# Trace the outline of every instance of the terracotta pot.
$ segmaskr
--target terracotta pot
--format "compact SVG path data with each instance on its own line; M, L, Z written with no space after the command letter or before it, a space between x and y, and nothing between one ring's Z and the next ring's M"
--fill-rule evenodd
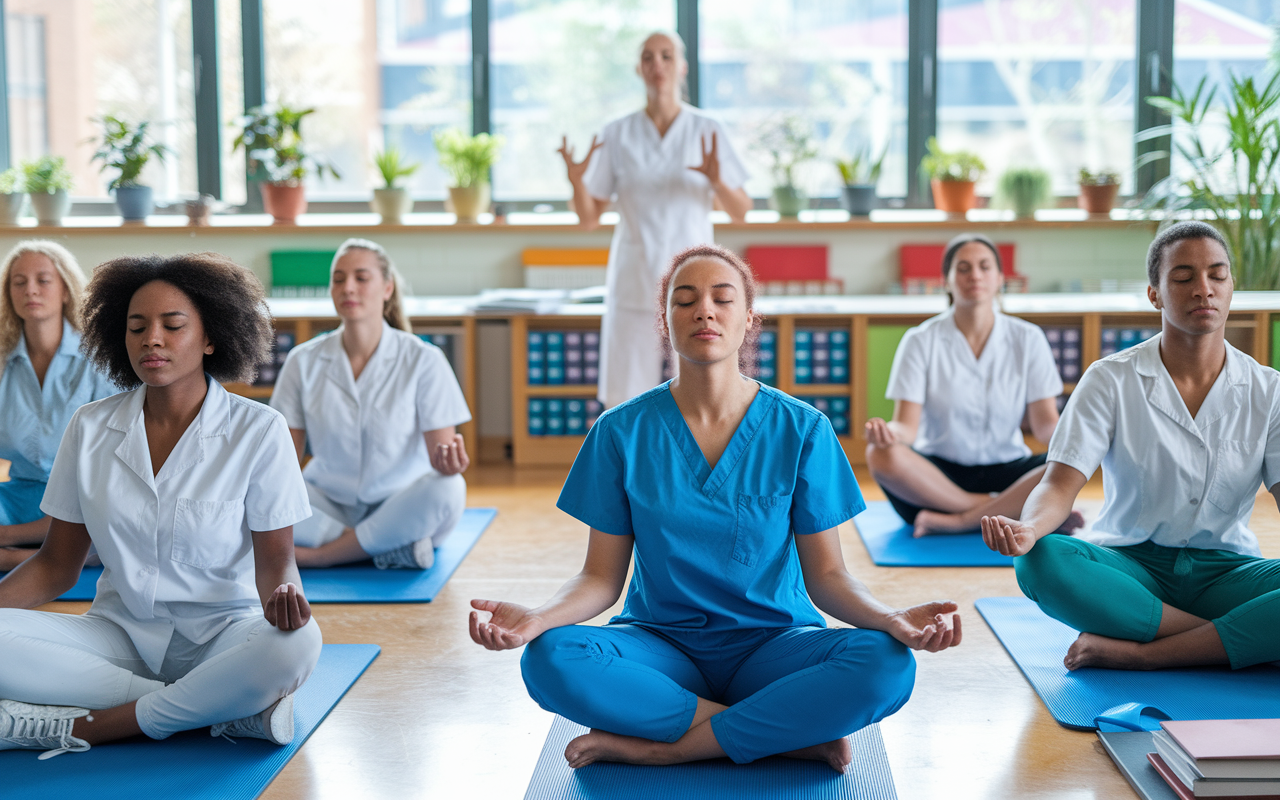
M1115 184L1085 185L1081 184L1078 199L1079 207L1091 215L1109 215L1114 206L1114 202L1120 185Z
M306 210L307 205L304 186L300 185L291 185L279 183L262 183L261 188L264 210L274 218L274 224L287 225L296 224L297 217Z
M449 202L447 207L455 213L459 223L476 223L479 214L488 211L490 204L490 185L485 183L467 187L449 187Z
M976 203L975 190L975 183L971 181L941 181L937 179L931 179L931 185L935 208L946 212L950 215L964 216L967 211L975 207Z
M411 211L413 204L413 200L408 190L404 188L382 188L373 190L373 196L370 202L371 208L374 212L380 214L382 224L401 224L403 216Z

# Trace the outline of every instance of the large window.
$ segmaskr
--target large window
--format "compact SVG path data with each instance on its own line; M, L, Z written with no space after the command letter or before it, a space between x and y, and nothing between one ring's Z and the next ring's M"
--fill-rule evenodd
M938 23L938 138L943 148L975 150L987 163L988 172L977 191L989 195L1002 171L1010 167L1040 167L1050 173L1056 192L1075 195L1079 168L1108 169L1122 173L1125 192L1132 186L1136 9L1134 0L1065 2L1037 0L940 0Z
M566 135L581 159L593 136L609 120L644 106L644 86L635 71L641 41L651 30L675 28L675 0L626 0L604 3L593 0L490 0L491 102L493 131L505 137L506 146L494 171L494 192L506 200L566 198L571 194L561 157L555 152Z
M765 129L794 116L813 136L821 155L801 169L797 182L812 195L837 195L839 178L831 160L865 151L886 156L878 193L885 196L902 196L906 190L906 120L907 0L790 0L699 0L700 104L722 119L751 176L746 188L754 196L767 196L772 188L769 159L756 143Z
M172 149L166 164L153 160L141 178L162 202L196 192L192 36L189 0L93 0L89 2L54 2L50 0L6 0L5 12L11 157L15 162L48 154L64 156L75 178L74 195L105 198L114 170L102 175L98 163L90 161L101 126L94 120L110 113L133 123L150 120L152 136Z

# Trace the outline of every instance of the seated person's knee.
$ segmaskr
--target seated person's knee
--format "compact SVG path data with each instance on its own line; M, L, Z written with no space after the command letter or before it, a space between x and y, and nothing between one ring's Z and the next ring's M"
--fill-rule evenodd
M1066 557L1074 552L1068 537L1060 534L1055 534L1041 537L1027 554L1014 559L1015 576L1024 593L1032 600L1038 600L1040 594L1047 592L1055 592L1072 587L1073 583L1068 575Z
M291 631L282 631L270 625L259 631L255 638L255 660L263 668L258 672L274 685L281 682L289 692L297 689L312 672L319 658L323 642L323 636L317 623L313 620L302 628Z

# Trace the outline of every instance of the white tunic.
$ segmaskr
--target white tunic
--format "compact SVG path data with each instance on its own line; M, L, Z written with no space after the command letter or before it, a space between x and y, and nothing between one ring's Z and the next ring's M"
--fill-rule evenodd
M665 135L660 137L652 120L641 110L608 123L600 134L604 145L594 154L584 177L585 188L593 197L612 200L621 216L611 243L607 277L608 290L602 340L599 399L610 408L661 383L661 344L653 328L657 283L673 256L687 247L714 241L710 216L715 194L704 175L688 168L701 165L703 140L709 149L713 132L716 136L721 180L728 188L740 188L748 177L722 125L691 106L684 105Z
M1124 546L1149 541L1160 546L1226 550L1260 557L1256 536L1247 528L1259 486L1273 487L1280 478L1280 374L1226 344L1226 364L1193 419L1160 357L1158 336L1091 365L1074 391L1050 443L1048 457L1090 476L1101 464L1105 490L1103 509L1086 538L1099 545Z
M1031 455L1020 431L1028 403L1061 395L1063 388L1047 339L1039 326L996 311L994 325L980 357L975 358L971 347L955 323L952 309L906 332L896 351L885 397L921 404L922 414L914 450L965 465L1003 464Z
M341 342L342 328L307 341L291 350L280 372L271 399L271 406L281 412L291 429L306 430L313 457L304 471L305 478L336 503L348 506L378 504L432 471L423 432L459 425L472 419L462 392L442 350L412 334L392 328L384 320L381 340L357 381Z
M210 378L204 404L157 474L153 473L142 410L146 386L82 406L70 420L53 465L41 508L44 513L61 520L85 525L104 566L90 614L106 618L124 628L149 668L158 673L174 630L194 644L209 641L232 621L263 613L256 587L251 531L268 531L290 526L311 516L308 497L284 418L265 405L230 394Z

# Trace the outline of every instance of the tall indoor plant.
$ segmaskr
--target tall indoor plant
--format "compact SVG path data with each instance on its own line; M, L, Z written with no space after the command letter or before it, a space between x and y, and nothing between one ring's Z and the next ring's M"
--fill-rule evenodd
M71 204L69 191L75 183L72 174L66 166L64 157L47 154L36 159L25 161L20 165L26 190L29 194L39 225L61 225L63 217L69 212Z
M943 151L935 137L931 137L927 142L928 153L921 159L920 168L923 174L929 178L935 206L951 215L963 215L976 204L975 185L987 168L979 156L969 151Z
M1229 247L1237 288L1248 290L1280 290L1280 71L1260 87L1253 77L1239 78L1231 74L1224 101L1213 115L1216 87L1206 91L1207 77L1201 79L1193 93L1188 96L1175 84L1172 97L1149 97L1146 102L1169 113L1174 123L1142 133L1141 140L1173 134L1173 147L1185 163L1185 172L1175 173L1149 190L1143 208L1161 211L1165 220L1189 209L1203 210L1224 235ZM1170 157L1168 151L1151 152L1149 160Z
M813 140L812 132L799 117L790 116L768 123L760 131L754 144L769 157L771 174L773 179L772 203L781 216L793 218L807 205L808 199L803 190L797 185L796 170L800 165L818 156L818 149Z
M488 210L491 198L489 172L498 159L504 141L504 137L481 133L470 137L457 129L452 128L437 132L433 138L441 166L450 177L452 182L449 188L450 202L459 223L475 223L479 214Z
M113 168L119 172L107 188L114 190L117 207L125 221L145 220L154 208L152 188L140 183L141 172L152 157L163 163L170 150L163 144L149 141L148 132L149 122L143 121L134 126L116 116L106 115L100 120L103 130L98 149L91 159L102 162L101 172Z
M384 183L384 187L374 189L371 204L372 210L381 215L382 224L400 224L404 215L412 209L413 201L409 189L396 185L400 179L412 176L420 167L419 163L406 161L402 152L398 147L388 145L385 149L374 154L373 161Z
M878 157L873 159L869 147L864 147L850 159L836 159L835 164L843 182L842 202L851 215L868 215L877 203L876 188L888 148L887 144Z
M320 177L330 175L336 179L341 176L329 162L311 153L304 144L301 128L302 120L315 112L315 108L297 109L284 105L264 105L252 109L236 121L240 131L233 142L233 151L243 148L248 155L250 167L249 178L260 181L264 207L278 224L293 224L306 207L306 201L303 180L308 172L313 171Z

